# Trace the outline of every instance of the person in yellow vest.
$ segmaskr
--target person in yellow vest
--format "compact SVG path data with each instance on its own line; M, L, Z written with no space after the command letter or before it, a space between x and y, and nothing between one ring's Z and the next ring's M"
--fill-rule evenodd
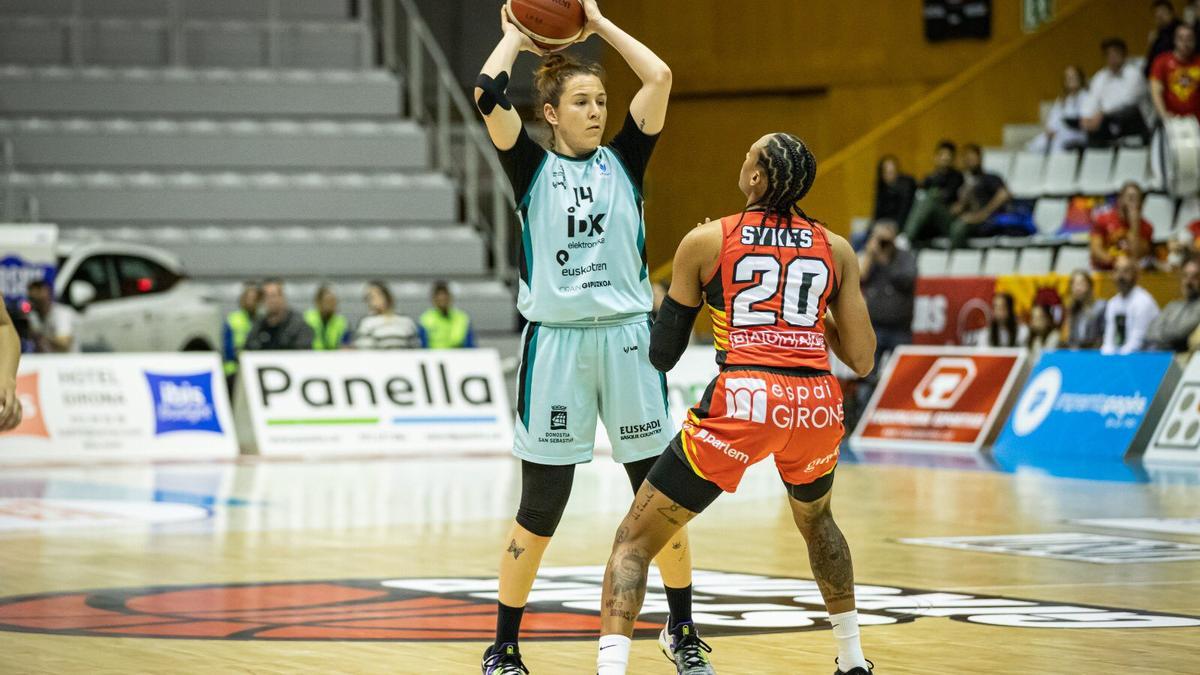
M239 299L239 308L226 317L223 332L223 350L224 370L230 391L232 391L238 368L238 360L257 318L258 307L261 299L261 290L256 282L244 282Z
M419 320L422 346L431 349L454 349L475 347L475 339L469 316L464 312L453 307L453 297L446 282L439 281L434 284L432 294L433 307L422 314Z
M338 299L330 286L323 284L318 288L314 301L315 306L305 312L304 319L313 332L313 349L319 351L333 351L348 346L350 342L349 324L344 316L337 313Z

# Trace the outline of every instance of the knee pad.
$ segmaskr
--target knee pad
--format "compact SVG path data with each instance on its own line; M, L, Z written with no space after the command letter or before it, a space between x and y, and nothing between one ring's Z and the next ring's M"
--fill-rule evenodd
M516 522L534 535L544 537L551 537L555 532L568 502L573 482L574 465L558 466L542 465L522 460L522 493L520 505L516 517Z

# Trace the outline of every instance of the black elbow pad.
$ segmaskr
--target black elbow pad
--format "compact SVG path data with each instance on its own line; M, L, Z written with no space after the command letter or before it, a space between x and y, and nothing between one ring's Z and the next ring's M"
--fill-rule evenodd
M658 316L652 327L649 357L651 364L658 370L665 373L674 367L688 346L694 321L702 306L686 307L667 296L662 303Z
M513 106L506 96L506 90L509 83L509 76L508 72L502 72L495 78L481 73L476 82L476 86L483 91L477 102L477 107L484 116L490 116L497 106L505 110L511 110Z

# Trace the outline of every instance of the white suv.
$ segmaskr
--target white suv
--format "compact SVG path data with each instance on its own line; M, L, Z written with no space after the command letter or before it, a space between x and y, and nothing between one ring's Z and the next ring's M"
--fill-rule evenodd
M73 307L78 313L75 338L83 351L148 352L179 351L218 351L221 345L222 321L219 308L188 283L177 258L162 250L134 244L97 242L80 243L60 242L58 249L58 270L54 289L57 302Z

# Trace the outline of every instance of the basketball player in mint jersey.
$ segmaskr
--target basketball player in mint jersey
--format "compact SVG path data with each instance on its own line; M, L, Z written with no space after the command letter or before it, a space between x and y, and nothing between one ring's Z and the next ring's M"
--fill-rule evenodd
M526 673L517 643L524 607L543 555L569 499L575 465L591 461L598 416L604 420L616 461L623 464L635 492L671 436L664 377L649 364L649 316L653 298L646 261L642 198L644 173L665 121L672 72L653 52L601 15L595 0L583 0L588 21L582 38L597 34L621 54L643 83L611 144L600 145L608 119L607 98L600 67L558 54L547 57L535 75L539 111L554 133L550 150L532 141L504 91L519 51L541 52L500 12L504 36L482 69L475 91L476 101L514 190L522 229L518 309L527 320L517 392L518 410L514 454L522 460L522 496L515 522L502 547L496 638L483 656L484 675ZM667 592L670 619L664 629L693 637L676 641L668 654L681 674L712 674L691 624L691 559L685 533L680 532L658 561Z

